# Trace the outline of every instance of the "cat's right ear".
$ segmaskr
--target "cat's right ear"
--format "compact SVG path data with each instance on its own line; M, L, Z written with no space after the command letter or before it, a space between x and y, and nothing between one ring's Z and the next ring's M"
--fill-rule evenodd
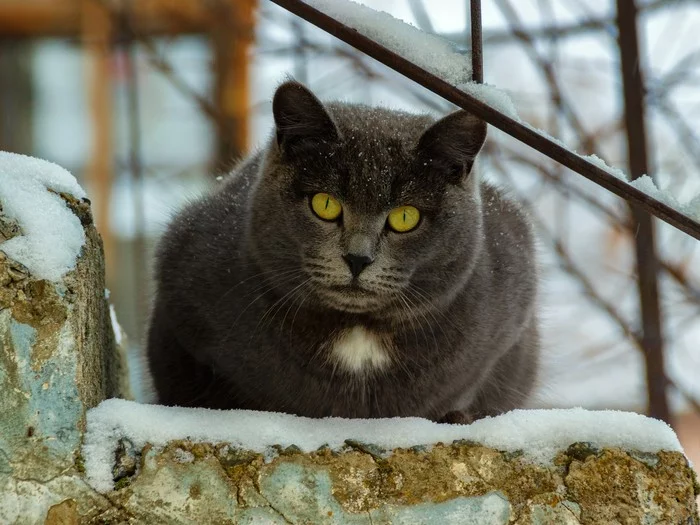
M419 140L417 151L421 164L433 166L445 175L451 182L455 183L469 176L474 162L486 139L487 129L486 123L475 116L463 110L459 110L439 120L426 130Z
M273 100L272 107L276 130L276 140L281 152L285 155L297 155L321 145L338 141L340 136L337 127L319 100L303 85L294 81L284 82L276 91Z

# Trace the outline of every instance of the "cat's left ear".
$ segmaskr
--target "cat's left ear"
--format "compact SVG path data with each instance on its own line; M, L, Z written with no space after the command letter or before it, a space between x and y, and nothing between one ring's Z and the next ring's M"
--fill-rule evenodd
M281 85L275 93L272 105L273 114L276 127L276 137L279 148L285 155L296 155L315 148L320 145L334 142L338 140L340 135L335 124L323 105L310 90L296 81L288 81Z
M477 155L485 142L487 131L486 123L468 112L461 110L451 114L436 122L424 132L419 141L417 148L418 159L423 165L427 165L444 173L452 183L456 183L469 175Z

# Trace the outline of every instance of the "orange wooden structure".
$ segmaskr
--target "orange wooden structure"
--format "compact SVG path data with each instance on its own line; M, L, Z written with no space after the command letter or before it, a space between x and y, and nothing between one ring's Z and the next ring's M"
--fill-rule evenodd
M81 41L86 58L92 144L85 176L92 189L92 195L98 215L95 220L103 236L108 270L113 269L113 244L108 225L110 196L113 176L113 133L111 59L120 20L128 19L130 33L135 39L192 34L209 35L214 59L213 74L215 122L218 132L217 154L219 167L247 151L248 145L249 78L248 55L254 39L254 14L257 0L70 0L0 0L0 39L74 38Z

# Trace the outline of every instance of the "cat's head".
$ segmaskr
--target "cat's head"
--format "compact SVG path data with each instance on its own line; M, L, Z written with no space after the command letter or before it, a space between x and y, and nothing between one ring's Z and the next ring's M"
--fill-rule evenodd
M473 166L486 137L486 124L465 111L457 111L436 122L426 115L413 115L388 109L340 103L323 105L309 90L294 81L280 85L272 101L276 131L267 151L251 204L251 243L259 263L280 291L289 294L288 301L353 313L400 316L445 298L457 287L470 270L482 243L480 195Z

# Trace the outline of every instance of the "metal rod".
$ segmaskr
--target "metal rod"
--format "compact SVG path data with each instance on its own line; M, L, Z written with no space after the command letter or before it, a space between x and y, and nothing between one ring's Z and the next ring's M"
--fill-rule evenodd
M355 29L345 25L331 17L299 0L270 0L288 10L412 80L459 107L468 111L499 129L624 199L638 206L700 241L700 224L671 207L657 200L622 180L534 130L493 108L365 36Z
M472 47L471 51L472 61L472 81L479 83L483 83L483 56L481 2L480 0L470 0L471 37L471 41Z
M666 390L669 383L665 374L661 313L658 288L658 275L659 265L656 255L653 218L636 206L632 206L631 212L638 231L635 240L639 294L641 315L642 343L645 358L649 415L670 423L671 419ZM624 113L628 142L629 171L632 179L637 179L648 172L644 93L644 85L640 63L637 27L637 9L634 0L617 0L617 12L624 100Z

